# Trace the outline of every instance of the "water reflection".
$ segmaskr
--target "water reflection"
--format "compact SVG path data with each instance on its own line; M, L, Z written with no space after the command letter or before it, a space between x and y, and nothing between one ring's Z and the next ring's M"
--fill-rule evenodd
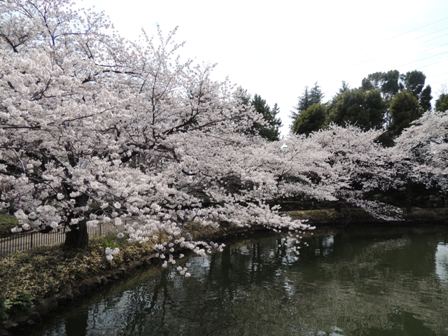
M435 272L440 281L446 284L448 284L448 244L442 243L438 243L435 254Z
M205 257L192 257L188 260L193 276L187 280L169 271L152 270L137 275L128 281L103 292L26 334L37 335L254 335L326 335L386 336L397 335L448 335L448 286L440 284L448 279L448 245L439 241L447 241L448 235L446 231L435 233L411 230L382 230L368 232L364 229L357 232L343 231L317 235L309 239L309 247L303 249L298 262L279 244L279 237L272 236L237 242L227 247L223 253Z
M320 247L317 249L315 249L315 255L321 255L325 257L326 256L330 255L333 251L334 239L334 235L324 235L321 237L319 237L321 244L320 242Z

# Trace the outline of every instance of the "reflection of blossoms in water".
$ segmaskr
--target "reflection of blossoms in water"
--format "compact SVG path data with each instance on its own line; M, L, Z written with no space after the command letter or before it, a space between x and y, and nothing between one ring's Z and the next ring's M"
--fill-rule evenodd
M334 235L328 235L323 237L321 245L322 245L322 254L323 256L327 256L331 254L333 252L334 240Z
M291 264L297 262L299 259L300 251L302 246L308 246L308 242L302 242L302 237L301 233L299 234L293 235L289 233L289 234L284 237L280 239L279 246L283 251L282 258L282 264Z
M194 256L192 259L191 257L189 261L186 265L187 268L185 271L185 275L188 273L193 274L197 277L203 277L207 275L210 269L210 257L211 256L208 255L204 256ZM187 272L187 269L188 269L189 272ZM179 274L183 275L182 273Z
M444 283L448 284L448 244L443 243L439 243L437 246L435 254L435 272L440 281Z
M343 330L340 328L336 326L334 327L333 327L329 334L325 331L319 331L315 334L312 335L323 336L328 336L326 335L333 336L341 336L345 335Z
M326 256L330 255L333 251L334 241L334 235L325 235L327 236L323 236L319 247L315 249L315 255L317 256L321 255L325 257Z

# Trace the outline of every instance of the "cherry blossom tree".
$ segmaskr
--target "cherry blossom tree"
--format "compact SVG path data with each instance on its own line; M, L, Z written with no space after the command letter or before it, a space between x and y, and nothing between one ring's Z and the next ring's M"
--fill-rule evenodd
M130 238L136 240L158 239L162 233L183 242L184 225L191 222L216 226L220 223L242 225L261 224L299 229L303 224L282 217L265 203L270 194L256 198L260 191L257 185L263 177L250 175L251 163L244 164L238 150L261 140L243 135L261 118L253 109L241 109L233 95L234 87L230 82L215 82L210 79L211 67L194 65L190 60L182 61L177 50L182 46L173 40L174 32L164 36L160 33L156 42L144 35L141 43L136 44L123 40L114 34L103 15L87 11L74 11L70 1L18 0L2 2L1 6L0 139L1 198L4 207L15 213L22 229L57 229L64 227L67 231L66 247L84 247L87 243L87 225L96 225L100 221L112 221L119 226L128 218L126 228ZM234 178L238 179L235 190L231 185ZM248 185L256 191L247 190Z
M288 144L288 149L292 147L296 148L292 156L296 165L300 162L305 162L310 169L307 174L313 182L309 184L309 188L314 190L314 195L310 190L307 195L319 200L341 201L349 205L362 208L373 216L385 220L393 220L400 219L400 209L368 198L370 192L382 192L402 186L404 182L394 161L394 157L390 151L382 147L376 140L382 131L374 130L364 131L357 127L348 125L344 127L332 125L327 129L316 132L307 137L303 136L291 137ZM292 184L285 189L296 188L296 193L300 192L297 188L304 190L303 186L296 184ZM291 176L299 176L296 172ZM303 150L308 147L308 151Z
M165 35L160 30L155 40L143 34L140 41L130 42L117 35L104 15L86 10L75 10L70 0L8 0L0 3L0 201L3 208L16 215L20 224L17 230L66 230L66 247L85 247L88 241L87 226L105 222L123 225L129 239L135 241L153 240L160 257L168 263L175 263L173 252L176 244L202 254L220 246L193 239L187 228L192 224L205 228L215 228L263 226L275 230L289 230L297 240L301 231L309 228L307 224L283 216L272 202L283 197L305 196L319 200L345 200L385 219L395 218L396 210L381 203L365 200L365 194L372 190L393 188L403 182L397 166L406 158L392 149L385 149L376 143L377 131L364 132L356 127L333 127L305 136L293 136L282 142L268 142L250 132L255 124L262 124L261 116L249 106L242 105L235 86L227 80L221 82L210 79L214 66L199 65L181 57L181 45L175 41L175 30ZM401 150L411 156L411 141L432 141L410 135L414 132L430 131L431 122L422 120L424 126L405 133L397 140ZM431 168L443 170L442 161L447 159L445 154L435 155ZM109 249L106 253L109 261L117 251ZM445 144L436 148L444 153Z
M429 189L438 189L441 193L448 194L448 114L441 112L426 112L421 118L417 120L396 139L395 145L392 149L395 161L407 166L407 179L411 182L421 183Z

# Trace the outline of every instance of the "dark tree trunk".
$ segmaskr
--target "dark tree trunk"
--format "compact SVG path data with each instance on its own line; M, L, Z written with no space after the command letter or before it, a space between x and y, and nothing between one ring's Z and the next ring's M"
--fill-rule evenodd
M76 225L70 226L71 231L66 232L66 236L64 244L64 249L68 250L71 249L83 249L87 248L89 239L88 234L86 222L85 220Z
M89 239L88 234L86 220L84 219L77 224L79 225L69 225L70 231L66 232L66 236L64 245L64 249L68 250L73 249L83 249L87 248ZM77 208L86 206L89 199L87 195L83 194L75 199L75 206ZM69 215L68 224L71 218Z

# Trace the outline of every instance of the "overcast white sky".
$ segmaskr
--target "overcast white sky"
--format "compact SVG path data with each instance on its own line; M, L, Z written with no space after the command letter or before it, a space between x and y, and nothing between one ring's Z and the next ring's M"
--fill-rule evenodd
M83 0L83 4L104 10L109 16L117 29L126 37L136 38L143 28L152 36L158 23L165 32L179 25L178 41L186 41L185 55L200 62L219 63L215 73L218 78L226 76L252 93L259 93L271 106L275 103L279 104L284 127L283 134L287 133L290 112L297 103L297 97L302 94L304 88L318 82L327 100L331 98L345 80L352 87L359 86L363 77L372 72L396 69L402 72L418 69L424 72L435 96L448 89L448 0L377 0L373 1L353 0L228 0L224 1L198 0Z

